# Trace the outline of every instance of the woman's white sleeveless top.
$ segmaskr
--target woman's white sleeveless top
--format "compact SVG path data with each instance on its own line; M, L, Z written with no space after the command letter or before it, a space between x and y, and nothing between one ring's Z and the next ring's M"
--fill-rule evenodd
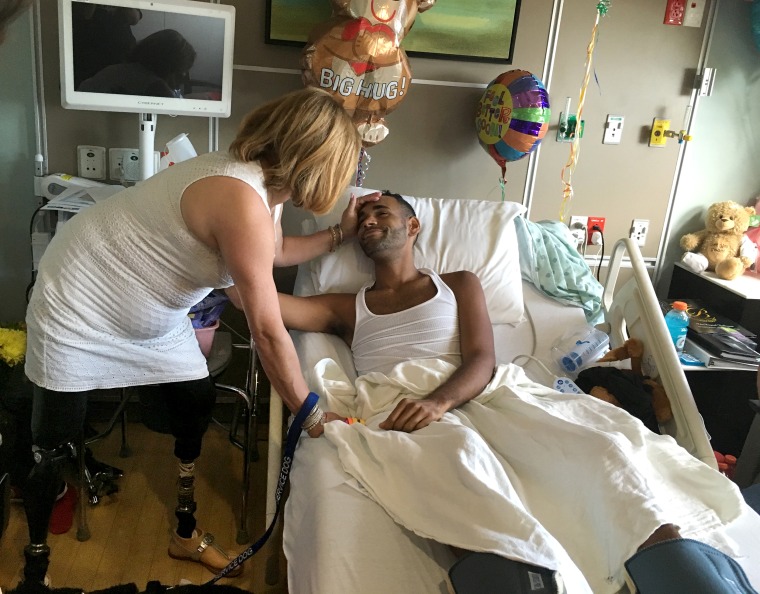
M183 192L193 181L212 176L229 176L247 183L261 196L269 211L262 169L257 162L243 163L235 160L226 152L213 152L180 163L77 214L57 232L42 259L27 313L28 339L25 372L38 386L57 391L79 391L200 379L208 375L206 360L200 351L187 311L213 289L228 287L233 283L218 251L210 249L191 234L181 216L180 203ZM270 210L274 223L281 214L281 207Z
M461 355L457 301L452 291L435 272L427 269L419 269L432 278L438 293L428 301L396 313L381 315L374 314L366 307L365 294L374 281L370 282L359 291L356 297L356 323L351 347L358 375L376 371L387 374L397 363L414 359L431 358L441 359L457 366L461 364Z

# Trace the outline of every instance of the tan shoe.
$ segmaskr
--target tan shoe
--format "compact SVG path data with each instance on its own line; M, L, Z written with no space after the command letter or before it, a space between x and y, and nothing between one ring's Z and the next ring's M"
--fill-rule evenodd
M234 558L214 543L214 535L200 530L195 530L191 538L181 538L174 530L168 549L168 553L171 558L182 560L191 560L199 563L211 572L218 575ZM224 577L236 577L242 573L243 567L241 565Z

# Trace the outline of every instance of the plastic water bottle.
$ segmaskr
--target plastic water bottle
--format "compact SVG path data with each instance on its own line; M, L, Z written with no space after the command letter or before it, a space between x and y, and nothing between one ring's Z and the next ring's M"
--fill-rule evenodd
M665 315L665 321L678 355L682 354L684 349L688 326L689 326L689 317L686 311L688 307L687 303L680 301L674 301L671 305L672 309Z
M609 337L604 333L591 326L587 331L563 340L552 348L555 360L562 370L575 376L580 369L593 363L603 356L608 349Z

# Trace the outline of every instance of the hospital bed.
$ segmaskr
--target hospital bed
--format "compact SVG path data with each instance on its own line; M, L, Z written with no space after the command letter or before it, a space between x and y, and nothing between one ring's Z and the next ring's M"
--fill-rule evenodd
M295 454L290 491L285 507L283 544L288 564L288 589L295 594L335 592L446 593L445 574L455 560L449 547L427 540L400 526L345 473L329 441L303 437ZM524 211L519 204L407 197L418 212L423 228L416 247L415 263L442 272L466 268L479 274L493 323L497 361L519 363L532 380L550 386L561 373L553 361L551 347L562 338L588 327L583 309L548 297L521 278L514 218ZM599 326L609 334L612 348L621 345L629 336L641 339L645 347L644 372L662 382L671 402L673 421L661 428L694 457L717 469L710 443L664 323L661 311L638 247L627 238L614 245L602 299L605 322ZM299 268L294 293L304 295L326 292L354 292L371 276L371 266L356 246L349 245ZM356 377L349 348L337 337L325 334L292 332L306 381L313 385L311 375L320 360L333 358L351 379ZM737 558L756 588L760 589L760 517L748 507L743 507L740 516L724 530L737 546ZM274 390L270 402L267 525L274 516L275 494L281 460L283 408ZM340 204L327 216L307 219L303 232L320 230L338 221L343 208ZM627 254L632 272L631 279L616 288L618 277ZM436 489L446 489L445 485L430 485ZM557 504L561 506L562 494L557 494Z

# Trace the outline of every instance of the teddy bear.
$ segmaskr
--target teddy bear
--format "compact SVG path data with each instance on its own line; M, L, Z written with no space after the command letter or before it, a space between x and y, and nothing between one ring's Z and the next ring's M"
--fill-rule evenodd
M630 337L623 345L607 352L597 363L602 364L630 360L630 369L599 365L587 368L581 371L575 381L579 388L591 396L622 408L639 419L653 432L660 433L660 426L669 422L673 417L670 401L662 385L643 373L642 363L644 355L644 346L641 340Z
M748 228L751 216L755 214L754 206L745 207L733 201L723 201L710 205L707 212L705 228L697 232L682 235L679 246L685 251L681 261L688 268L697 273L707 270L714 271L718 278L732 280L742 275L755 261L758 248L744 235Z

